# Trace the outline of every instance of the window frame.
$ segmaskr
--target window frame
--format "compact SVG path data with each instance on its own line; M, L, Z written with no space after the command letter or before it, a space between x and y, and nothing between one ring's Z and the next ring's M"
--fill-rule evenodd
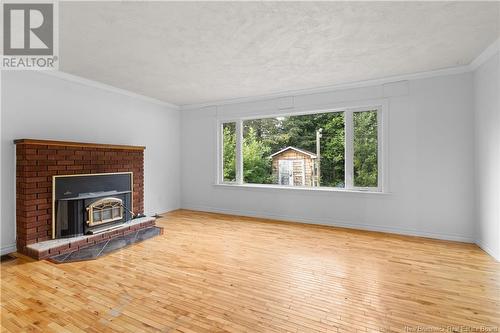
M280 113L273 113L244 115L236 117L220 117L216 118L217 128L217 172L215 184L229 186L268 188L277 188L306 190L372 193L385 193L387 190L386 176L387 166L386 157L387 159L387 141L385 127L388 107L386 101L378 101L365 104L361 106L353 106L320 108L312 110L299 110ZM344 112L345 130L345 183L343 188L323 186L318 187L300 186L290 186L275 184L255 184L245 183L243 179L243 156L242 152L243 136L243 122L247 120L254 120L270 118L296 116L323 113L331 113ZM377 187L364 187L354 186L354 123L353 114L356 112L368 112L371 111L377 111L377 141L378 145L377 154ZM224 181L223 170L223 124L232 122L236 123L236 181L232 182Z

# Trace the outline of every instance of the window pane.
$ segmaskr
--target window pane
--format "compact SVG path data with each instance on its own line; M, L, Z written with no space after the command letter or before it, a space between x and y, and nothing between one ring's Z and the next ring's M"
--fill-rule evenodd
M264 119L243 121L243 179L246 183L269 184L275 183L272 173L271 164L271 149L274 141L278 139L280 130L280 121L276 118L268 118Z
M378 187L378 138L377 111L368 111L366 112L353 112L354 132L354 154L353 158L354 168L354 186L359 187Z
M305 115L248 120L243 122L243 171L245 183L270 184L275 184L287 186L310 186L344 187L344 114L340 112L334 112ZM319 139L320 149L320 157L317 156L317 139L316 132L322 128L322 133ZM319 164L321 173L319 185L317 174Z
M109 208L102 210L102 219L104 220L108 220L112 218L112 212L111 214L112 210Z
M235 121L230 123L225 123L222 125L223 139L222 137L223 145L223 182L232 182L236 181L236 125Z

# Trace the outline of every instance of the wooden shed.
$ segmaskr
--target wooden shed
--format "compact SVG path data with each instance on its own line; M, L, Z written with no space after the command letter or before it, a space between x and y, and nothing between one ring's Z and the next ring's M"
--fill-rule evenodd
M271 155L272 161L273 178L274 178L276 184L292 186L313 186L315 163L317 157L314 153L301 149L289 146Z

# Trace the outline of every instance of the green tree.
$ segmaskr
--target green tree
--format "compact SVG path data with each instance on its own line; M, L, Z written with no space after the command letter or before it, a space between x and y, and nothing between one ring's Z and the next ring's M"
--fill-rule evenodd
M254 131L256 139L261 142L266 146L270 148L271 152L277 151L283 148L283 145L286 145L289 138L289 136L286 132L283 127L283 118L261 118L263 119L248 120L244 121L244 135L245 137L250 129Z
M225 123L223 126L223 173L224 181L236 181L236 168L235 170L236 162L236 144L235 123Z
M354 126L354 185L362 187L377 187L378 181L378 166L377 119L377 112L373 111L367 112L354 112L353 116Z
M340 112L336 113L324 113L286 117L283 121L283 131L287 133L288 137L285 146L292 146L310 151L316 154L316 130L323 129L322 137L320 141L321 155L321 186L344 187L344 181L344 115Z
M269 146L261 140L258 139L256 131L253 127L249 127L244 135L243 144L243 164L244 182L249 183L268 184L272 183L272 176L270 152L271 150Z
M321 186L344 187L345 179L345 148L344 113L333 113L328 121L323 128L323 136L321 140L321 147L322 151L321 156Z
M243 143L243 147L244 181L250 183L259 183L263 184L272 183L270 151L270 147L264 143L262 139L258 139L256 131L253 127L249 127L245 132ZM236 181L236 144L235 123L225 123L223 127L223 169L224 181Z

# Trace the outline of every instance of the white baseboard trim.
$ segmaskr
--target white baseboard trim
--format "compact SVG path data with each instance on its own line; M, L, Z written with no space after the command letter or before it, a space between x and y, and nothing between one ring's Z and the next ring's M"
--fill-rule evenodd
M488 254L498 262L500 262L500 253L495 253L495 251L494 251L479 240L478 240L475 242L478 247L479 247L485 252Z
M154 216L155 214L159 214L159 215L163 214L180 209L181 209L180 205L175 205L175 206L163 208L153 209L148 209L145 213L146 216Z
M246 211L237 210L197 205L183 204L182 209L197 211L243 216L278 220L309 224L314 224L362 230L391 233L402 235L423 237L436 239L462 242L469 243L475 243L475 239L467 236L448 234L434 233L394 227L390 227L375 225L360 224L349 221L342 221L337 219L317 218L309 218L276 214L266 212Z
M16 243L4 246L3 245L0 249L0 255L3 255L1 256L11 253L12 253L17 251Z

